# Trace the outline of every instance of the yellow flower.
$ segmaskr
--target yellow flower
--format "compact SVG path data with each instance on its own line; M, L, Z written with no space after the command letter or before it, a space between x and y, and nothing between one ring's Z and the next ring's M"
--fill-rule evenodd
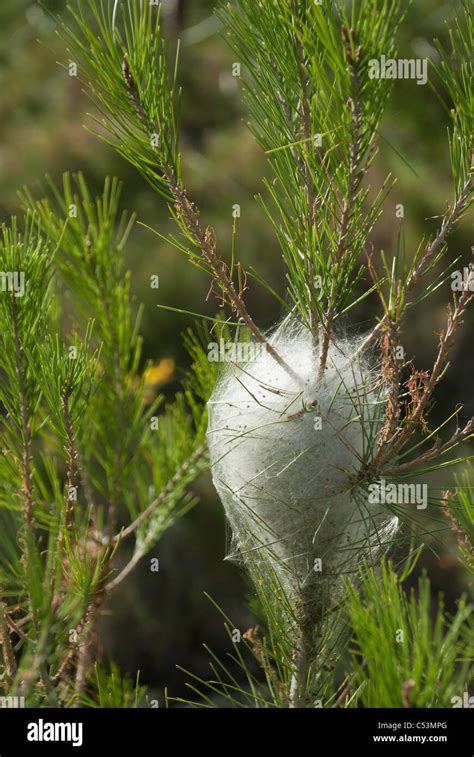
M145 383L147 387L168 383L173 379L175 371L175 361L171 358L164 358L152 365L146 370L144 375Z

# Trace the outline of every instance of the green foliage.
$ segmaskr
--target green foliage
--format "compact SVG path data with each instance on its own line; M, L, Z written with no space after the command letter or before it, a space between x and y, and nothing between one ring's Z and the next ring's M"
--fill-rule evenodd
M146 687L139 685L139 674L137 674L136 681L132 681L129 676L122 676L117 665L113 662L108 670L96 663L94 667L94 676L89 683L89 691L82 696L81 706L96 708L138 708L144 705L146 693Z
M447 52L438 41L437 47L441 60L440 65L434 67L449 98L448 108L453 129L450 138L450 152L456 197L460 197L466 177L470 170L472 158L472 142L474 130L474 95L472 85L474 70L472 51L474 44L474 19L469 5L468 0L462 0L459 6L454 9L456 13L454 27L449 29L451 45L451 51Z
M25 695L29 704L68 705L81 695L89 674L86 654L97 613L106 595L122 581L176 519L197 501L186 489L206 465L203 443L206 421L205 399L209 384L199 342L190 336L189 342L200 376L185 378L183 390L167 405L159 395L151 399L141 358L140 313L136 316L130 291L130 277L124 269L125 244L134 222L119 210L120 184L107 178L101 198L93 199L82 176L65 175L62 194L49 180L49 196L37 201L27 188L20 194L26 213L24 231L20 232L16 220L2 229L1 266L5 272L24 272L24 293L7 287L0 298L0 332L4 354L0 399L5 412L1 417L0 442L4 453L0 461L0 602L15 639L4 643L0 682L5 692ZM115 670L109 675L97 673L96 692L99 702L131 702L131 686L123 681L119 698ZM118 574L113 561L124 540L134 536L132 556Z
M178 126L176 114L179 106L175 75L170 77L167 66L167 52L161 35L160 9L145 0L129 0L118 5L111 0L99 3L95 0L80 0L67 6L74 25L70 27L65 21L59 21L61 34L71 46L73 58L79 56L81 68L80 75L101 115L94 118L99 136L111 145L140 171L153 188L166 197L170 197L162 173L164 167L171 166L175 175L179 178L180 166L178 150Z
M66 443L68 430L63 411L66 402L71 423L74 428L78 429L91 401L91 395L93 388L93 378L97 370L98 352L90 354L90 342L92 327L91 323L82 342L70 345L68 349L61 343L58 334L53 338L50 334L48 339L43 344L39 345L39 359L37 363L30 354L29 359L33 369L39 367L41 371L41 380L40 385L44 399L50 411L50 422L55 433Z
M31 215L26 218L24 231L19 230L17 219L13 218L10 227L3 226L0 242L0 263L3 277L18 274L20 282L23 275L25 292L22 297L19 289L15 292L10 285L0 299L0 317L2 325L0 336L3 360L2 371L5 380L0 385L0 399L10 417L11 422L7 427L12 443L25 443L25 431L22 405L26 405L32 411L38 403L39 391L34 360L38 355L39 346L48 326L48 309L51 304L51 260L54 250L51 240L41 234L36 219ZM6 277L2 289L7 287ZM24 352L31 358L26 361Z
M349 15L339 3L277 2L256 3L245 0L235 5L229 4L221 16L228 31L231 45L244 65L245 96L251 117L251 129L267 155L277 181L266 181L266 187L276 209L276 214L262 201L276 230L286 266L290 303L300 318L309 325L311 312L317 309L320 321L330 306L336 317L354 304L350 297L363 272L359 259L380 211L387 187L367 204L368 190L361 186L362 179L373 158L378 129L393 83L388 79L370 78L368 61L383 52L389 57L395 53L395 38L402 16L399 2L353 3ZM319 276L319 290L315 282Z
M172 697L167 691L166 706L173 706L174 702L184 703L194 708L218 708L223 706L231 708L263 708L286 707L287 701L284 686L273 666L274 660L265 638L260 636L258 628L248 630L244 636L237 630L238 638L232 622L225 612L208 596L214 607L224 619L224 626L230 647L225 660L219 659L210 647L204 643L204 648L210 659L211 678L204 679L181 667L186 676L186 686L195 698ZM261 670L260 674L255 664L256 659Z
M459 600L456 614L452 617L447 616L441 597L432 618L430 584L426 576L419 578L417 590L406 593L391 563L382 563L380 576L375 570L361 572L361 586L348 585L346 611L349 624L354 633L352 648L354 670L351 689L358 691L353 703L367 707L450 707L452 696L462 696L474 674L472 663L474 650L473 617L474 608L463 599Z
M4 358L0 378L0 629L1 635L0 690L26 695L28 705L137 707L145 698L142 686L120 676L117 667L90 669L94 629L104 599L125 579L174 522L197 502L189 487L206 466L206 404L218 375L205 350L211 335L203 325L183 336L192 364L177 395L168 402L148 384L139 333L141 309L134 306L131 275L125 269L124 252L136 218L120 211L120 183L107 178L101 197L93 198L82 175L65 174L61 190L48 179L44 197L37 199L27 187L19 194L26 219L1 227L0 268L26 276L21 296L10 287L0 293L0 344ZM364 428L366 452L353 484L361 494L368 483L385 475L390 481L436 470L465 458L438 460L472 435L474 420L443 444L436 433L459 414L457 410L433 431L425 422L433 392L448 366L448 354L470 298L455 298L431 373L412 372L405 385L401 370L409 365L396 355L404 314L446 281L446 269L432 280L425 279L444 258L449 234L471 204L469 171L472 157L473 110L471 50L474 30L467 0L457 15L450 54L440 49L439 76L451 115L450 147L455 201L443 217L437 234L408 260L400 243L393 255L361 263L392 181L388 175L373 192L365 180L376 156L380 125L394 81L370 75L370 59L397 56L396 35L405 14L400 0L327 1L322 7L309 0L240 0L219 12L244 72L244 90L253 132L273 171L261 203L276 232L286 270L286 291L276 292L254 269L249 272L292 314L312 331L314 351L319 350L319 377L323 377L335 322L368 295L377 292L384 312L360 349L380 336L379 400L386 409L383 429ZM195 706L271 707L318 706L449 706L452 697L461 695L472 679L472 608L461 598L455 617L447 617L441 601L433 619L427 578L419 581L418 595L405 593L391 565L383 562L381 574L364 564L359 581L348 585L346 598L335 592L319 615L310 614L303 587L296 600L287 597L272 563L252 554L244 557L250 573L253 608L263 624L235 641L232 621L223 614L233 649L224 663L210 649L212 678L208 681L189 673ZM182 236L168 241L211 277L222 308L212 328L236 339L256 339L294 379L294 368L284 362L245 308L246 274L235 257L236 225L229 263L219 256L213 228L201 225L199 212L183 187L179 146L178 54L171 56L161 34L160 9L145 0L77 0L68 4L68 21L59 21L59 32L100 115L92 117L96 134L134 166L167 204ZM472 564L473 501L468 481L431 504L442 505L468 567ZM341 681L340 669L349 636L353 636L351 673ZM355 292L368 273L373 281L360 295ZM422 295L409 291L423 281ZM123 552L120 572L114 558ZM133 548L121 550L131 536Z
M474 572L474 488L472 476L472 468L470 465L463 475L456 479L457 484L455 493L447 492L444 501L443 513L447 518L453 532L456 538L463 562L470 572Z

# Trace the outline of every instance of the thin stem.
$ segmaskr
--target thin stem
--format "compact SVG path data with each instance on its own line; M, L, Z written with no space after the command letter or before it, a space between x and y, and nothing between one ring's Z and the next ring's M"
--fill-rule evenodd
M72 524L74 513L74 504L77 500L75 492L78 475L78 461L79 457L74 430L69 408L69 399L67 395L63 393L61 397L61 406L63 415L63 419L67 440L65 451L67 456L67 483L66 513L65 522L66 528L70 528Z
M24 368L21 343L19 322L15 298L13 296L12 301L12 321L14 334L16 365L16 370L19 389L19 400L21 417L23 442L22 469L23 494L24 504L24 515L26 526L31 535L34 535L33 496L32 484L31 455L31 430L28 412L28 402L26 386L24 375Z
M16 370L19 390L19 398L23 443L22 466L22 476L23 510L26 529L25 562L26 572L34 570L33 547L35 540L34 506L31 463L32 459L31 444L31 429L28 408L28 398L25 378L20 331L20 327L16 301L13 295L12 300L12 321L14 337ZM30 591L30 602L34 629L37 639L39 634L39 621L35 601Z
M8 614L8 609L6 604L0 599L0 646L2 647L5 670L5 680L8 685L11 685L17 669L16 661L10 636Z
M424 388L420 399L413 410L406 419L401 431L397 429L395 442L382 445L377 455L375 465L383 465L393 459L415 431L421 419L438 381L446 365L449 352L452 346L457 329L461 322L468 303L473 299L474 295L466 289L457 302L453 312L449 313L446 329L441 335L437 357L428 380Z
M198 213L194 204L189 199L185 190L175 177L171 167L167 167L165 175L169 188L175 199L175 208L178 216L184 223L186 229L200 249L204 260L210 266L214 279L218 283L229 302L232 309L242 320L259 343L264 344L269 353L294 381L301 385L301 380L297 373L290 367L256 325L246 308L241 292L237 292L227 265L217 256L215 236L213 230L209 227L202 231L199 221Z
M255 323L248 311L244 302L241 291L237 291L228 267L224 261L220 259L216 252L216 241L213 229L208 226L203 230L200 225L198 212L194 203L190 201L175 169L170 163L161 167L172 198L177 216L186 231L200 250L204 261L209 265L214 279L219 285L233 310L249 329L256 340L260 343L265 345L267 350L276 361L290 376L294 380L300 384L301 380L297 373L286 363L275 348L267 339ZM125 55L122 70L125 83L128 89L131 102L149 138L155 130L149 120L140 98L139 92Z
M313 348L316 353L319 330L319 312L313 294L315 272L311 253L312 243L312 233L315 223L315 211L316 207L315 186L309 163L306 159L302 168L305 182L309 215L308 220L308 226L307 251L304 252L308 279L308 296L310 304L310 328L313 339ZM295 44L296 54L299 64L299 74L301 86L301 94L303 143L306 150L312 149L312 131L311 104L308 92L311 86L311 80L308 75L302 43L295 28ZM294 10L296 17L297 5L294 1ZM297 22L295 17L295 27Z
M388 467L382 469L385 476L395 476L413 469L418 468L422 465L439 457L457 445L461 442L466 440L474 434L474 418L471 418L465 425L463 429L458 429L448 441L441 445L439 438L429 450L412 461Z
M302 615L296 633L293 660L293 670L290 683L289 700L289 708L304 708L310 706L312 671L316 655L315 646L315 632L319 616L315 610L314 601L310 596L307 600L303 592L302 597Z
M208 446L204 442L195 450L188 460L181 465L173 476L167 483L156 499L126 528L112 538L112 543L117 543L133 533L150 518L154 511L164 503L166 499L176 488L181 481L191 469L204 455Z
M350 101L353 135L349 150L349 161L347 193L343 201L338 240L335 255L335 265L341 266L348 247L348 237L350 229L350 225L354 212L354 204L359 183L362 174L359 170L361 138L361 132L360 86L357 69L361 56L361 48L356 49L355 57L352 56L349 35L355 40L355 32L346 30L347 38L346 57L352 79L352 96ZM337 288L333 284L331 291L323 329L324 333L322 343L319 366L319 378L323 375L326 368L327 360L333 325L337 312L336 304L337 294Z
M444 217L441 225L434 239L426 246L425 251L419 263L412 271L408 279L406 286L406 291L410 291L419 281L431 263L437 256L445 244L448 237L467 206L472 189L472 180L470 175L466 180L462 190L453 208ZM387 323L388 315L386 312L381 319L360 345L353 358L356 358L365 351L377 335L382 332ZM408 309L409 303L405 301L404 312Z
M111 334L113 346L113 382L115 397L115 425L116 433L114 459L114 469L111 500L109 504L108 519L108 530L111 535L117 523L117 510L120 490L123 426L122 399L122 374L119 347L119 341L115 321L112 315L107 291L103 285L100 275L98 275L96 280L102 296L105 314Z
M311 706L312 681L314 664L317 654L315 640L316 630L322 619L322 605L318 603L314 595L314 587L301 588L297 611L297 617L298 625L296 630L293 660L293 671L290 683L289 702L289 708L306 707Z
M147 507L145 511L138 516L133 523L112 539L115 543L133 533L144 523L148 520L156 509L165 502L167 497L173 492L192 467L204 454L207 447L203 442L195 451L188 460L183 463L166 485L158 497ZM116 588L132 571L147 553L150 547L150 543L154 537L151 535L143 540L140 547L135 551L132 557L118 575L105 586L105 592L109 592Z

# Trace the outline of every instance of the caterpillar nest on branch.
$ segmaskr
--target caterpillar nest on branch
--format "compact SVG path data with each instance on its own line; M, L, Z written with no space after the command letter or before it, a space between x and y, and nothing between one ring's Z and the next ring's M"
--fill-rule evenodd
M303 594L321 608L337 595L342 575L354 571L363 559L374 561L397 530L398 520L386 507L369 503L366 488L354 481L363 460L368 461L377 431L383 418L384 396L374 373L361 357L354 357L358 344L348 339L335 339L331 342L325 372L319 378L319 353L313 349L311 332L289 317L268 337L290 371L286 370L265 348L245 364L230 364L225 366L209 402L208 439L214 483L224 507L233 535L231 557L239 557L251 568L255 561L264 569L271 566L290 602Z

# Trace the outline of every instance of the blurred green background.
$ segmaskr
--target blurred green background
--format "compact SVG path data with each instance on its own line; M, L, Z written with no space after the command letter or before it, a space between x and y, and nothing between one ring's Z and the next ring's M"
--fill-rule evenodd
M227 537L222 512L208 476L194 487L202 500L195 510L167 533L154 554L160 559L160 573L150 573L147 560L122 586L106 607L99 634L101 652L117 660L123 672L141 670L141 680L158 695L166 684L171 694L184 694L184 678L176 663L206 677L209 659L201 644L205 642L221 655L229 646L220 616L202 593L206 591L224 608L242 632L255 621L246 607L246 585L237 567L223 560ZM64 171L83 171L92 191L100 191L105 175L116 175L124 181L123 207L137 212L140 221L155 226L165 235L172 229L168 211L137 173L84 128L90 105L77 80L68 76L56 61L69 62L68 54L55 32L53 22L34 0L1 0L0 11L0 221L19 211L16 191L26 183L33 187L47 173L59 182ZM269 173L265 158L246 127L237 80L231 76L233 57L220 34L209 0L164 0L165 26L170 39L181 36L182 130L183 171L190 194L200 207L204 223L214 225L222 255L230 251L233 204L242 206L238 230L238 254L244 265L253 264L279 292L283 291L283 267L272 229L253 198L262 188L262 177ZM399 222L394 215L397 202L406 206L403 227L408 253L415 251L421 237L436 228L436 218L452 198L446 129L448 121L440 101L429 86L418 86L415 81L398 81L381 130L380 152L369 180L376 187L390 170L398 181L372 239L376 249L394 250ZM217 304L211 297L206 301L209 282L172 248L138 225L127 247L135 301L145 303L143 325L144 359L173 358L177 368L162 390L170 395L178 388L180 376L188 363L179 335L193 320L156 308L158 303L214 316ZM438 394L432 418L439 421L458 403L464 403L461 422L474 413L473 378L474 372L473 315L471 310L454 349L451 368ZM446 40L445 22L453 16L453 3L440 0L414 0L400 36L400 57L437 56L431 40L435 37ZM403 342L407 355L414 355L419 369L430 367L451 294L448 283L407 322ZM445 590L449 607L467 584L448 534L441 534L432 551L426 550L417 570L427 567L434 591ZM262 328L270 326L280 315L278 305L254 283L248 294L249 308ZM470 219L465 219L451 239L449 257L463 256L459 268L470 261ZM361 332L369 327L378 303L369 297L347 327ZM64 13L64 0L49 0L43 4L52 11ZM151 273L161 277L158 293L148 287ZM449 472L432 483L443 488L452 484Z

